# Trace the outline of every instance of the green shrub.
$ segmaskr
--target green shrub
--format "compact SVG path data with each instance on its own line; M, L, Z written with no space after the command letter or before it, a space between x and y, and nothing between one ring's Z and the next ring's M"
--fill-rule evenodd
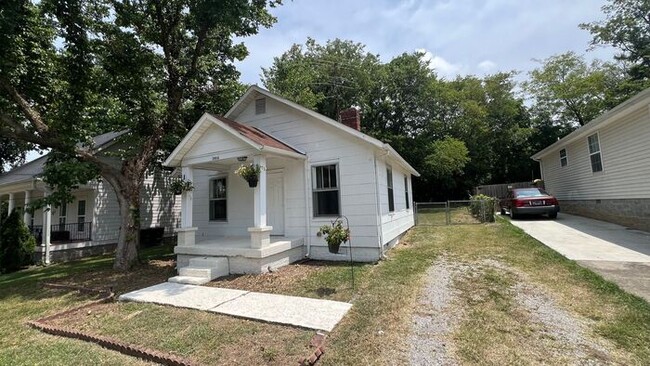
M477 218L481 223L488 222L495 222L495 206L497 202L497 199L483 194L479 194L471 197L471 200L469 208L471 215Z
M31 264L36 243L34 238L29 231L28 227L23 223L21 215L17 211L13 211L2 223L0 227L0 272L11 272L19 269L24 266Z

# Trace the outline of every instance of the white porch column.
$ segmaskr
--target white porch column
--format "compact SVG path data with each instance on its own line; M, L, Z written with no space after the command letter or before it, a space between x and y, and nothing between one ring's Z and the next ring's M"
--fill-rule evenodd
M8 214L10 215L13 211L15 207L15 198L14 193L9 193L8 208Z
M24 205L23 212L23 220L25 224L25 225L30 226L31 222L31 214L30 214L28 209L31 202L31 190L27 190L23 193L25 193Z
M51 228L51 205L49 204L43 208L43 215L42 244L45 248L45 253L44 264L50 264L50 250ZM46 198L50 193L46 190L45 194Z
M195 233L197 228L193 226L193 219L192 215L193 209L193 191L186 191L182 193L181 200L181 228L176 229L177 235L177 245L182 246L193 246L195 243ZM193 182L193 167L182 166L182 179Z
M265 247L270 244L270 233L273 227L267 226L267 185L266 162L265 156L259 155L254 157L254 163L259 165L261 169L258 186L254 188L254 227L247 229L251 236L251 247L257 249Z

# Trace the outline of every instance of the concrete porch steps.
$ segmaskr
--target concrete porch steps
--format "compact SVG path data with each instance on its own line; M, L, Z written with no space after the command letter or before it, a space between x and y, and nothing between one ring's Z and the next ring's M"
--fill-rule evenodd
M228 259L224 257L198 257L189 259L189 266L178 268L179 275L169 278L168 281L177 283L198 285L206 283L216 278L229 275L230 273Z

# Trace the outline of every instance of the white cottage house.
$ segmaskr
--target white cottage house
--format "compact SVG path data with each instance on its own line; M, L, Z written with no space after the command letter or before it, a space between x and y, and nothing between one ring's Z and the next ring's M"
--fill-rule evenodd
M552 194L558 197L563 212L573 213L608 221L631 227L650 231L650 89L646 89L546 148L531 157L539 163L546 189Z
M0 175L0 200L7 202L8 212L19 210L23 215L23 220L37 240L35 251L35 260L47 263L64 261L81 257L107 253L113 251L116 245L121 223L118 203L112 188L105 180L90 181L73 192L74 201L37 209L33 214L23 209L31 203L46 196L51 193L51 189L41 178L48 155L39 158ZM180 196L175 196L166 186L167 174L159 169L149 173L142 188L141 228L164 228L165 234L169 236L173 235L173 230L179 225L180 203ZM94 148L106 151L112 149L123 132L103 134L94 138Z
M256 86L252 86L224 116L204 114L167 159L164 165L181 169L183 178L193 182L194 190L182 193L181 226L178 230L178 244L175 249L180 275L169 280L192 283L205 282L212 278L230 273L259 273L305 258L329 260L348 260L349 243L342 247L342 253L330 254L323 238L316 235L320 227L343 215L348 219L351 232L352 255L355 261L378 261L413 224L411 177L419 174L389 145L360 132L360 118L356 108L342 111L340 123ZM254 188L234 173L241 163L257 163L262 169L258 185Z

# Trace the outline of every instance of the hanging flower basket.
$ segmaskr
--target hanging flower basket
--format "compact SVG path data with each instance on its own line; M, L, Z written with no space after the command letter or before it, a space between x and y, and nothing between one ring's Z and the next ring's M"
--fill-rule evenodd
M348 228L344 228L341 221L337 219L332 225L324 225L318 230L317 236L325 235L325 240L328 244L328 248L329 252L335 254L339 253L340 245L348 241L350 237L350 231Z
M176 195L179 195L187 191L192 191L194 188L192 182L180 178L171 182L170 187L171 191Z
M257 164L251 163L249 164L243 164L235 170L235 174L238 175L248 182L249 187L253 188L257 186L259 178L261 171L261 167Z

